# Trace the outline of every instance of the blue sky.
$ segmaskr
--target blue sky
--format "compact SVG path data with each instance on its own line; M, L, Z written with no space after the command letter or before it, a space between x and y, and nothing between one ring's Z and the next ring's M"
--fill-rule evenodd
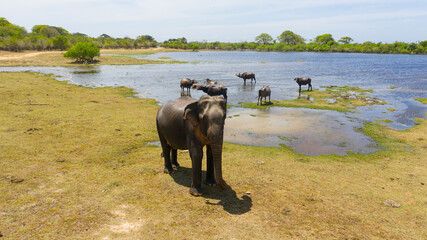
M281 0L248 0L244 1L224 0L120 0L0 0L0 17L4 17L13 23L25 27L29 32L35 24L43 24L62 27L72 33L79 32L95 37L105 33L114 37L129 37L134 38L140 35L151 35L158 41L162 41L172 38L185 37L190 41L215 41L230 42L253 41L255 37L262 33L269 33L274 39L285 30L290 30L309 41L319 35L329 33L337 40L344 36L352 37L357 42L361 43L367 41L392 43L396 41L413 42L427 40L427 0Z

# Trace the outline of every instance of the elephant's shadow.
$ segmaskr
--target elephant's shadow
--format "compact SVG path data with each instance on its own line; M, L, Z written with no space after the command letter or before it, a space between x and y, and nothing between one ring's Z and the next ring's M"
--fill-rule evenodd
M226 189L222 191L216 186L202 185L203 191L202 197L206 198L206 204L213 205L222 205L224 210L231 214L238 215L243 214L250 211L252 206L252 200L248 195L243 195L241 199L238 198L236 192L226 183ZM176 183L190 188L191 184L192 170L191 168L180 167L179 170L170 175ZM210 199L220 200L218 203L210 202L209 198ZM202 179L205 179L206 172L202 170Z

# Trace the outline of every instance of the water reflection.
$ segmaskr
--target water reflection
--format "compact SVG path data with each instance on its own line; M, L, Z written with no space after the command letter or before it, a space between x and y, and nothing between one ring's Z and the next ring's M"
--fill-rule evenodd
M239 88L239 90L244 92L253 91L255 88L255 83L243 83Z
M89 70L78 70L71 72L74 74L95 74L100 73L100 70L96 69L93 69Z
M298 99L304 99L312 101L311 100L310 95L301 95L301 94L300 92L297 98Z
M183 90L185 91L181 91L181 98L183 96L187 96L191 97L191 91Z

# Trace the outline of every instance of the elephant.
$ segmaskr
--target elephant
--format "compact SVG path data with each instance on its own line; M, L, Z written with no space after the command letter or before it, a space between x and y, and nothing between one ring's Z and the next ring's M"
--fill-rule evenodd
M271 91L269 86L265 86L265 88L263 85L263 87L259 89L259 91L257 105L261 104L262 106L262 98L264 98L266 103L266 99L268 95L269 98L269 103L271 103L270 96L271 98Z
M312 90L311 79L310 78L302 77L295 77L294 80L298 83L299 87L299 93L301 93L301 86L304 85L308 85L308 89L307 90L308 92L311 88L311 92Z
M251 72L244 72L242 73L236 74L236 76L243 79L245 84L246 84L246 79L251 79L251 84L254 79L256 84L256 81L255 74Z
M198 82L194 79L185 78L181 80L180 83L181 90L184 91L184 88L187 88L187 92L189 92L192 85Z
M226 87L222 85L193 85L193 88L199 90L201 90L211 96L223 95L224 99L227 101L227 87Z
M222 152L224 129L224 125L226 117L226 102L222 96L213 96L205 95L198 100L185 96L168 102L161 107L158 111L156 119L157 129L162 149L164 160L164 173L171 173L180 167L177 160L177 149L184 150L188 149L192 163L192 181L190 189L190 195L199 196L202 194L201 184L202 172L203 147L206 146L207 164L206 178L205 183L209 185L216 185L223 190L225 189L225 183L222 176Z

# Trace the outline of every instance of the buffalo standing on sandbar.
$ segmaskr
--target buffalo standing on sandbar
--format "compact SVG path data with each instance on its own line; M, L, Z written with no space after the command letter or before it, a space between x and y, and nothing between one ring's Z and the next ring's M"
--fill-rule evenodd
M262 105L262 100L264 97L264 103L266 103L266 99L268 95L269 98L269 103L271 103L271 98L270 100L271 95L271 91L269 87L270 86L263 86L263 87L259 89L259 91L257 105Z
M299 93L301 93L301 86L304 85L308 85L308 87L307 91L310 91L310 88L312 92L312 90L311 79L306 77L295 77L294 80L296 81L299 86Z

